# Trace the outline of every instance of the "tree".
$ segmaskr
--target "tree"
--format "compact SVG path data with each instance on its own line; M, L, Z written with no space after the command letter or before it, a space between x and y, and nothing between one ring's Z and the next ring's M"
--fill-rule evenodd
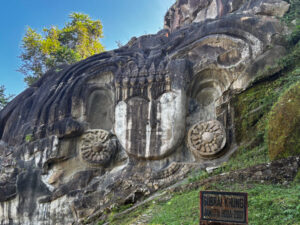
M102 24L100 20L92 20L88 15L80 13L72 13L68 16L71 20L61 29L55 26L43 29L43 34L40 34L30 27L28 27L25 35L22 40L22 47L23 51L20 57L22 61L22 65L19 67L19 71L25 75L24 81L29 85L30 85L42 76L47 71L63 64L71 64L93 55L104 51L104 47L100 42L100 38L103 38Z
M12 95L6 96L4 92L5 92L5 87L2 85L0 85L0 110L3 109L6 104L10 101L13 96Z

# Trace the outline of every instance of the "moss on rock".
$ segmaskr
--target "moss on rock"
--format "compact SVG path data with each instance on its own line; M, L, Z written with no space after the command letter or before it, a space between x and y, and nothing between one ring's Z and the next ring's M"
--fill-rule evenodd
M282 90L283 86L283 82L280 80L273 81L266 81L256 85L252 87L235 97L234 96L233 102L235 117L235 128L236 140L238 144L250 142L254 142L254 146L258 146L263 142L263 138L265 130L265 122L266 116L271 108L273 104L277 99L279 94Z
M269 115L268 128L268 134L267 139L270 159L275 159L287 157L293 155L300 155L300 80L284 92L280 97L277 102L272 108Z
M267 125L267 120L269 112L282 94L293 85L300 80L300 42L291 49L287 55L279 59L274 67L278 67L282 69L276 74L269 73L266 79L257 81L248 89L233 98L232 102L234 110L234 118L236 142L240 145L250 145L246 148L251 148L259 146L266 143L268 141L264 138L265 134L265 128ZM265 74L270 72L267 67Z

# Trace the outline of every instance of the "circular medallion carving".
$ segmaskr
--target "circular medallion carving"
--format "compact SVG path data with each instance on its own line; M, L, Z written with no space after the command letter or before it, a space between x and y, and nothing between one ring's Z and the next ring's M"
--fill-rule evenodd
M109 132L99 129L95 129L91 130L87 130L85 134L83 134L82 139L80 145L80 153L83 160L93 164L102 165L100 166L107 164L111 159L111 158L115 151L115 149L112 142L109 138Z
M194 125L189 129L188 136L188 146L191 151L196 158L203 157L210 157L215 155L221 151L224 147L226 143L226 134L225 130L223 126L219 121L213 120L211 121L201 122Z

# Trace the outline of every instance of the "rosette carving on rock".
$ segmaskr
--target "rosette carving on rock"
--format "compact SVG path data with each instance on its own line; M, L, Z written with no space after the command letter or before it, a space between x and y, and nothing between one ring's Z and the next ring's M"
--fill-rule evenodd
M110 140L110 136L109 132L106 131L101 129L92 129L94 130L89 130L84 133L86 134L83 134L82 139L80 145L80 153L83 160L87 162L95 165L104 166L109 163L112 158L113 154L114 156L116 146L112 140Z
M197 158L213 157L223 149L226 143L226 133L224 127L219 121L213 120L212 121L200 122L194 125L189 129L188 136L188 148L192 151L193 155Z

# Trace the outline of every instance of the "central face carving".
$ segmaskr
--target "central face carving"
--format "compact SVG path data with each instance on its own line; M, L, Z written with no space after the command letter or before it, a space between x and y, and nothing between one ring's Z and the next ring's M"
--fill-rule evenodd
M185 110L186 106L186 94L184 90L179 88L174 88L169 84L164 83L161 80L157 83L150 82L146 84L145 90L130 97L130 89L126 92L122 91L123 95L126 93L126 97L117 103L115 110L115 132L121 144L128 154L138 158L151 159L157 159L162 158L175 150L178 145L182 142L185 130L185 118L186 114ZM135 88L142 88L140 86Z

